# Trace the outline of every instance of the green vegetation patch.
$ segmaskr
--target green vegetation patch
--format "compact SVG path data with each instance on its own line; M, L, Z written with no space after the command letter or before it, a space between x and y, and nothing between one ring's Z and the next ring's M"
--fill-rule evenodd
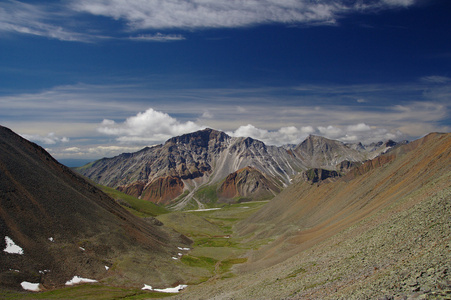
M196 238L193 246L195 247L199 246L200 247L236 247L237 243L233 241L229 238L221 237L202 237L200 238Z
M117 190L106 186L98 185L99 188L108 195L117 201L121 204L127 209L136 215L140 217L147 217L151 216L154 217L163 214L169 213L169 210L150 201L146 200L139 199L135 197L128 195Z
M0 298L3 299L91 299L95 300L120 299L138 299L161 298L172 296L174 294L166 293L152 292L134 288L124 288L107 286L99 284L84 284L80 285L36 293L36 292L3 291L0 291Z
M189 255L185 255L181 257L181 262L191 267L197 267L206 269L212 273L215 271L215 266L218 261L215 259L208 257L203 256L199 257L197 257Z
M208 185L200 189L195 193L195 197L200 201L203 203L212 204L217 203L218 199L217 190L217 185Z
M246 262L247 260L247 258L233 258L227 260L221 261L220 268L221 273L225 273L229 271L230 271L231 267L236 264L241 264Z

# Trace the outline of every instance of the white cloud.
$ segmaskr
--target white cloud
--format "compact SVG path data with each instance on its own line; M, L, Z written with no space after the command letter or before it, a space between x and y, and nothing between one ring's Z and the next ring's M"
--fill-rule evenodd
M335 126L330 125L326 127L322 126L320 126L317 128L320 134L333 139L337 139L341 136L344 136L345 134L345 133L341 127Z
M138 41L176 41L185 40L184 36L177 34L150 33L137 36L125 37L123 33L128 32L147 30L158 30L176 28L182 29L213 28L231 28L273 23L315 25L324 24L336 24L338 19L348 14L375 11L397 7L407 7L414 4L415 0L390 0L356 1L339 0L329 1L295 0L246 0L167 0L163 1L131 0L126 1L120 0L70 0L59 3L33 4L12 0L5 0L0 9L0 32L16 33L41 36L66 41L90 42L107 39L128 39ZM96 16L109 17L118 23L119 30L111 33L111 27L103 27L104 22L86 21L86 13ZM123 22L128 30L120 28Z
M364 123L360 123L354 125L342 126L330 125L326 127L318 127L318 131L325 137L351 143L361 142L364 144L368 144L372 142L385 141L390 139L394 140L398 140L403 139L404 135L401 131L394 129L390 130L379 126L374 126L372 127Z
M202 114L201 119L212 119L214 116L210 111L206 111Z
M81 150L81 148L77 147L70 147L65 149L62 151L68 152L79 153Z
M428 83L445 84L451 82L451 78L450 77L433 75L431 76L426 76L419 79L422 81Z
M130 40L139 41L163 42L172 41L178 41L187 39L183 36L179 34L165 34L157 33L155 34L145 34L137 36L131 37L129 38Z
M353 132L366 132L371 130L370 126L367 125L363 123L360 123L356 125L351 125L347 126L347 130Z
M2 7L0 7L0 32L9 32L47 37L64 41L69 41L88 42L95 37L82 33L81 33L65 28L63 24L65 19L68 17L67 12L58 11L60 12L50 11L46 5L34 5L16 1L7 1L2 3Z
M139 112L136 116L128 117L123 123L118 124L112 120L105 119L98 128L99 132L104 134L117 136L117 140L123 143L132 144L147 144L153 142L162 142L172 137L202 129L205 128L191 121L183 123L165 113L150 108L143 112Z
M310 126L306 126L299 129L294 126L281 127L280 129L271 131L264 129L258 128L251 124L249 124L244 126L240 126L237 130L230 132L226 132L230 135L236 137L251 137L258 140L263 141L265 144L270 145L296 144L300 142L309 134L314 132L314 128Z
M239 27L273 22L280 23L329 24L334 22L343 14L362 11L412 5L414 0L377 0L363 4L359 1L321 1L299 0L280 1L272 0L251 0L247 1L235 0L171 0L161 1L131 0L127 1L117 0L106 1L100 0L79 0L72 2L72 8L77 11L86 12L91 14L110 17L116 20L125 20L130 29L195 28L212 28Z
M394 6L404 6L406 7L411 5L415 3L415 0L383 0L383 2L389 5Z
M85 149L81 149L80 153L79 151L81 157L110 157L118 155L122 153L129 153L136 152L142 149L144 147L140 146L121 146L111 145L109 146L102 146L90 147Z
M69 142L69 138L65 137L59 137L54 134L56 133L50 132L52 133L48 133L46 136L36 135L38 134L32 135L26 134L22 134L22 137L28 140L48 145L51 145L59 143L65 143Z
M299 129L295 126L283 127L277 130L271 131L255 127L254 125L249 124L245 126L240 126L236 131L228 132L229 135L239 137L251 137L262 141L268 145L274 145L297 144L301 142L310 134L320 135L332 139L339 140L343 142L361 142L365 144L368 144L372 142L383 141L390 139L402 139L404 134L397 130L390 130L380 127L371 127L363 123L353 125L343 126L332 125L315 127L311 126L306 126Z

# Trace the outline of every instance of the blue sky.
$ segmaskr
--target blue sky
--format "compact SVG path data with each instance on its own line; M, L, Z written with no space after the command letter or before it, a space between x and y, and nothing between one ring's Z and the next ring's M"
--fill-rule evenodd
M414 139L433 131L449 132L451 127L451 1L445 0L223 0L169 0L165 1L137 0L122 1L116 0L9 1L0 0L0 124L43 146L58 159L94 159L138 150L144 146L161 143L170 137L208 127L224 131L235 136L251 136L270 144L298 143L311 133L347 142L370 142L389 139Z

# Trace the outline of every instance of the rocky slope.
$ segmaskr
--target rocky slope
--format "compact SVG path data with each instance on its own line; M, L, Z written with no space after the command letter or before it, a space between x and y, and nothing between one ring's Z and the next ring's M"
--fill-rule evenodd
M271 241L264 246L247 254L248 261L236 268L236 277L191 287L177 298L182 299L343 299L449 299L451 292L451 134L431 134L423 138L398 148L363 164L336 181L319 185L312 185L299 178L254 215L238 224L236 228L238 236L248 241Z
M256 169L251 167L246 167L228 175L217 191L220 199L239 199L242 201L271 199L280 192L280 188L271 182L263 173Z
M194 203L198 206L202 206L202 201L196 197L196 191L208 185L219 184L228 176L241 169L250 167L261 173L261 178L266 178L260 181L266 187L257 189L255 195L248 189L245 197L254 198L261 198L261 189L268 191L268 195L281 190L291 183L291 179L301 171L312 168L336 169L338 164L345 160L352 162L359 162L376 155L389 148L382 144L374 149L366 150L363 146L357 149L339 142L316 136L311 136L302 143L292 149L266 145L262 142L251 138L231 137L224 133L210 129L200 131L169 139L165 144L143 149L139 152L123 154L112 158L105 158L77 169L77 171L98 183L119 189L132 195L158 203L167 204L175 204L177 208L182 208L190 203ZM229 196L234 193L223 192L218 197ZM233 190L239 190L236 185ZM227 184L231 183L229 179Z
M52 158L44 149L22 138L6 128L0 127L0 287L21 288L22 281L38 284L41 290L63 285L76 276L116 284L142 287L143 283L159 286L166 286L187 280L170 258L180 251L177 247L185 247L191 243L189 239L155 222L147 222L130 214L112 199L78 175ZM159 271L155 272L149 267L157 267Z

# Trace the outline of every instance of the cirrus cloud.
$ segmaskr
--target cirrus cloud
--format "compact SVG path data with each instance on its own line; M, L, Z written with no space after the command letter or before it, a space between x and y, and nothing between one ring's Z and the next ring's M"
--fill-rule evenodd
M284 1L272 0L251 0L247 1L235 0L171 0L161 1L131 0L127 1L119 0L71 0L58 3L35 4L12 0L5 0L0 9L0 32L40 36L64 41L91 42L112 39L125 39L137 41L176 41L185 40L184 36L177 34L152 33L129 37L125 37L123 33L147 30L178 29L233 28L274 23L312 25L335 25L339 19L353 13L376 12L381 10L414 5L416 0L374 0L370 1L324 0L313 1L309 0L288 0ZM111 26L105 26L105 22L96 22L95 17L108 17L119 28L111 31ZM86 17L91 18L88 22Z
M130 30L147 29L186 28L223 28L240 27L258 24L275 23L334 24L342 15L354 12L371 11L396 7L407 7L414 4L415 0L396 0L354 1L324 1L296 0L287 1L267 0L252 0L248 1L234 0L174 0L158 1L136 0L125 1L117 0L106 1L100 0L81 0L73 1L71 6L75 11L85 12L95 15L111 17L116 20L125 20Z

